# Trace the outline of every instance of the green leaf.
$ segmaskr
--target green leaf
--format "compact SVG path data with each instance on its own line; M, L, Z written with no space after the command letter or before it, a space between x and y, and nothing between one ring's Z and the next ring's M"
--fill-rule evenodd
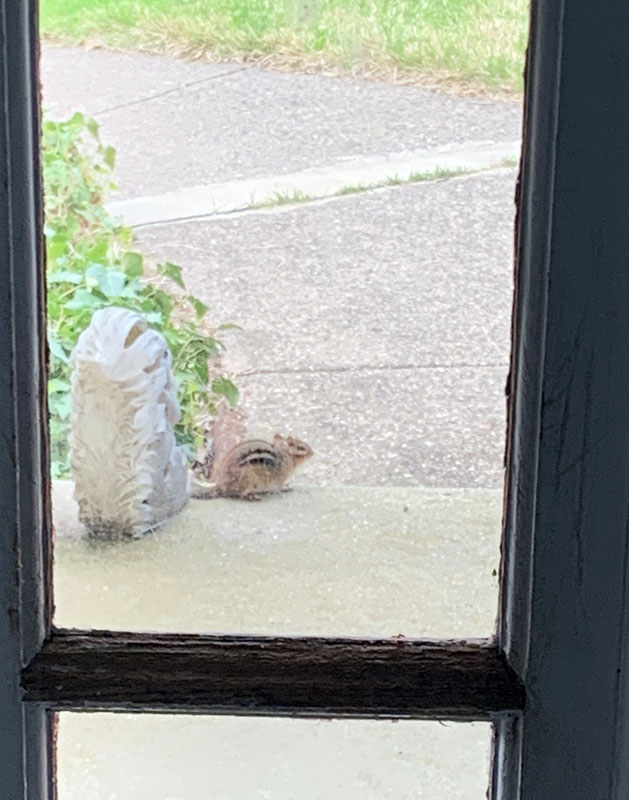
M48 321L53 322L58 321L62 314L63 302L56 293L56 287L52 287L52 290L48 291L47 302Z
M96 263L90 265L85 274L88 284L92 286L96 285L100 286L101 282L106 280L107 268L101 264Z
M85 120L84 115L80 112L76 112L69 121L68 125L75 128L83 128L85 124Z
M108 146L104 148L103 160L112 171L115 165L116 157L116 150L112 146Z
M90 132L95 139L99 139L99 125L97 121L93 118L88 118L87 123L87 127Z
M93 264L86 272L86 277L91 281L95 283L106 297L120 297L123 291L126 283L126 277L125 273L113 269L109 269L99 264Z
M206 386L209 379L209 368L207 360L203 358L197 362L195 366L195 372L197 376L201 386Z
M158 265L158 272L165 275L172 280L184 290L185 286L182 275L182 268L179 266L169 262L164 262L166 263Z
M65 364L69 365L71 363L62 345L50 331L48 334L48 343L50 351L53 356L61 361Z
M242 327L236 324L232 323L226 323L219 325L218 330L229 330L233 329L238 330L242 330Z
M51 436L56 438L58 440L54 443L58 449L64 446L68 436L68 427L67 423L63 421L52 411L49 420L49 425Z
M47 258L49 262L54 262L65 253L68 245L68 236L65 234L56 234L53 236L47 238Z
M84 277L83 273L65 270L61 270L50 273L47 277L48 284L69 283L77 285L83 283Z
M134 252L126 252L122 258L121 265L126 275L131 278L136 277L141 277L144 271L143 262L143 257L141 254Z
M118 297L122 295L126 284L126 277L125 273L117 270L108 270L107 281L106 283L101 285L101 289L107 297Z
M167 293L160 289L156 289L151 293L150 298L162 312L167 321L174 307L174 301Z
M73 310L96 309L102 307L103 304L101 299L88 290L84 289L78 289L73 298L66 303L66 309Z
M69 393L53 395L50 399L50 412L62 420L65 420L69 418L71 411L71 397Z
M232 381L224 376L212 381L212 390L216 393L223 396L227 399L231 406L237 405L239 398L239 390Z
M109 243L107 237L103 237L86 252L86 257L89 261L97 263L106 262L108 257Z
M59 378L52 378L48 380L48 393L51 394L59 392L65 392L69 391L71 387L70 383Z
M197 316L197 319L202 319L208 311L208 306L201 301L197 298L193 296L189 296L189 301L193 307Z

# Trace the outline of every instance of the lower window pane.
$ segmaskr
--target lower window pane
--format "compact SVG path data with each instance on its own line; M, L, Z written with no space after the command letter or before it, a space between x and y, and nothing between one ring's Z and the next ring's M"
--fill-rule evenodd
M484 800L487 792L491 728L489 724L369 720L304 720L269 718L93 713L64 713L59 715L58 758L58 800L249 800L268 798L275 800L416 800Z
M59 626L108 629L294 635L410 636L443 638L487 635L494 627L498 581L501 491L488 489L415 489L411 497L405 488L354 487L350 503L344 488L313 491L304 501L297 493L263 503L208 504L194 499L178 520L157 534L131 543L98 543L77 536L61 538L56 542L55 621ZM64 529L60 513L57 528Z

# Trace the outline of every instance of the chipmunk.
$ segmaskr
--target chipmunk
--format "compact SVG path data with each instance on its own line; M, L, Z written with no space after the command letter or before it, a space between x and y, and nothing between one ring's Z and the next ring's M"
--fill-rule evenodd
M221 497L240 498L250 500L260 500L262 494L280 491L289 491L283 485L298 466L314 454L309 444L289 436L285 437L275 434L272 444L263 440L252 440L241 442L226 453L218 462L213 470L214 483L210 485L192 484L191 497L202 499Z

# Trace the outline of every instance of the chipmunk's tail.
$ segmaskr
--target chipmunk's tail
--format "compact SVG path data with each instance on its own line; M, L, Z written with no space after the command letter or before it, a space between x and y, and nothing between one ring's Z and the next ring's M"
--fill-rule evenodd
M189 494L190 498L199 499L213 499L221 496L216 484L202 483L196 479L195 475L191 475L189 483Z

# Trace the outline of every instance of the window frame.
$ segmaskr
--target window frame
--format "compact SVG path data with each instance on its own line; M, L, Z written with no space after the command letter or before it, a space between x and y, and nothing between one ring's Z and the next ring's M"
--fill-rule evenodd
M17 800L51 800L54 796L54 712L59 709L174 710L188 712L430 719L490 719L494 724L491 800L577 800L595 797L618 800L629 791L629 692L627 664L629 605L629 429L623 415L629 393L629 364L621 349L628 340L629 274L621 210L629 205L629 106L625 101L629 54L621 35L629 28L629 8L615 0L604 8L590 0L533 0L526 74L524 145L519 184L512 359L508 396L507 474L499 625L496 639L454 642L226 636L217 637L53 630L51 523L47 436L44 251L39 148L39 97L37 0L3 0L0 18L0 84L4 114L0 134L0 436L0 511L4 526L0 551L0 719L0 752L5 796ZM182 676L194 679L182 691ZM583 107L597 111L586 118Z
M619 0L601 6L592 0L533 0L527 59L523 156L519 183L515 257L516 266L505 514L498 643L508 662L525 683L525 713L498 725L494 753L493 798L621 799L629 793L629 428L625 409L629 395L629 314L629 261L624 214L629 205L629 108L626 101L629 65L625 34L629 27L629 7Z
M39 54L37 3L2 1L0 17L0 88L3 114L0 129L0 334L0 515L3 525L0 553L0 643L0 752L5 797L44 800L54 797L54 776L53 717L44 703L24 704L19 675L50 635L52 614L51 571L51 515L46 422L47 418L44 255L42 194L39 145L40 137Z

